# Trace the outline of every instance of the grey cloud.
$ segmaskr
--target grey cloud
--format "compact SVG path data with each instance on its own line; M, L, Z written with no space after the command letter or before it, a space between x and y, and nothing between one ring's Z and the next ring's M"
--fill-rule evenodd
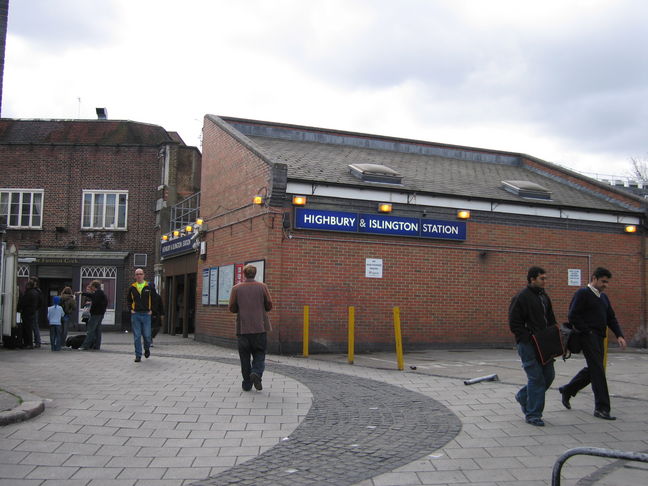
M115 8L112 2L102 1L74 0L19 0L10 2L9 9L8 30L10 34L26 39L35 44L42 50L58 50L70 47L96 46L109 43L116 36L113 27L117 22L120 14Z

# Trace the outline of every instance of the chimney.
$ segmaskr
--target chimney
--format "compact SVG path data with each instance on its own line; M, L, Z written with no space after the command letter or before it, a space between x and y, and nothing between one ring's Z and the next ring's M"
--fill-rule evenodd
M98 107L96 110L97 118L100 120L106 120L107 118L107 110L104 106L103 108Z

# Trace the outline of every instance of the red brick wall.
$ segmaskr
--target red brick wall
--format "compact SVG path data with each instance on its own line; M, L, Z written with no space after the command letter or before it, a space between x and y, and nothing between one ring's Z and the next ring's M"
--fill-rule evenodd
M147 276L152 277L155 257L155 209L156 189L160 179L157 156L158 147L137 147L62 145L0 145L0 155L2 175L0 188L44 189L42 230L7 230L7 240L20 248L38 244L40 248L56 249L63 248L73 239L76 243L76 250L100 250L103 240L110 240L109 250L148 254ZM82 193L83 189L112 190L128 190L128 231L81 231ZM132 277L133 259L132 255L126 260L124 288L118 290L118 299L121 300ZM63 233L56 232L56 227L66 228L67 232Z
M203 142L201 208L201 216L205 221L207 232L203 237L207 248L207 258L198 265L197 277L196 336L215 336L234 339L233 315L223 306L202 306L200 297L202 293L202 270L207 268L267 258L269 253L269 234L273 223L276 229L281 226L281 219L276 220L277 216L269 213L267 208L250 204L254 195L269 192L270 167L244 145L219 128L210 118L206 116L203 131ZM268 272L272 273L273 264L267 262ZM265 281L270 281L267 273Z
M553 302L558 322L566 320L568 306L576 287L567 286L567 269L581 269L583 285L587 283L591 271L598 265L608 267L614 275L609 293L626 335L630 339L643 322L639 309L643 309L641 238L634 236L561 231L477 223L469 223L467 241L463 243L443 242L426 242L385 237L363 238L358 242L356 236L296 231L295 238L282 243L284 255L281 283L275 285L279 291L276 296L282 338L288 342L300 343L303 304L310 305L311 346L327 348L346 341L347 306L356 306L356 342L366 347L393 342L392 307L400 306L403 340L406 345L423 344L484 344L513 343L507 324L507 310L511 297L526 284L526 271L530 265L540 265L548 271L550 279L547 290ZM383 279L365 278L365 258L383 258ZM494 246L495 241L507 243Z
M462 243L373 236L361 237L332 233L295 231L292 239L283 238L277 215L274 229L268 229L265 218L260 217L211 234L207 242L218 247L217 257L207 261L214 266L266 258L266 279L276 305L271 314L274 330L269 337L273 349L294 352L301 350L303 305L310 305L310 345L312 351L346 349L347 306L356 306L356 341L358 350L390 348L393 342L393 306L400 306L403 343L409 347L428 345L489 345L514 343L507 324L507 310L511 297L526 284L528 266L539 265L547 269L550 279L547 288L559 322L565 321L570 300L577 287L567 286L567 269L581 269L582 285L587 283L591 271L597 266L608 266L614 276L608 292L627 337L631 339L643 322L643 301L641 237L630 235L551 230L469 222L467 241ZM198 318L200 333L233 339L233 316L223 307L199 307ZM383 259L383 279L365 278L365 258Z

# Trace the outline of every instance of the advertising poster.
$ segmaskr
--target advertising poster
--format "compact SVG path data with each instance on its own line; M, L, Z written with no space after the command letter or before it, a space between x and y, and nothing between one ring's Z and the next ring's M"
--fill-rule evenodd
M218 305L228 305L232 287L233 287L234 275L234 264L231 265L221 266L219 270L218 289Z
M209 305L209 290L210 286L209 283L210 277L210 273L209 269L203 269L202 282L202 296L201 294L202 299L201 301L202 305Z

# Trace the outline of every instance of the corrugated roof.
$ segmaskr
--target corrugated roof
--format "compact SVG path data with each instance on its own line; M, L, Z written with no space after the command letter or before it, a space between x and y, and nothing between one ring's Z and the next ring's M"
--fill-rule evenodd
M126 145L154 146L174 141L164 128L154 125L130 121L116 120L38 120L0 119L0 143L69 144Z

